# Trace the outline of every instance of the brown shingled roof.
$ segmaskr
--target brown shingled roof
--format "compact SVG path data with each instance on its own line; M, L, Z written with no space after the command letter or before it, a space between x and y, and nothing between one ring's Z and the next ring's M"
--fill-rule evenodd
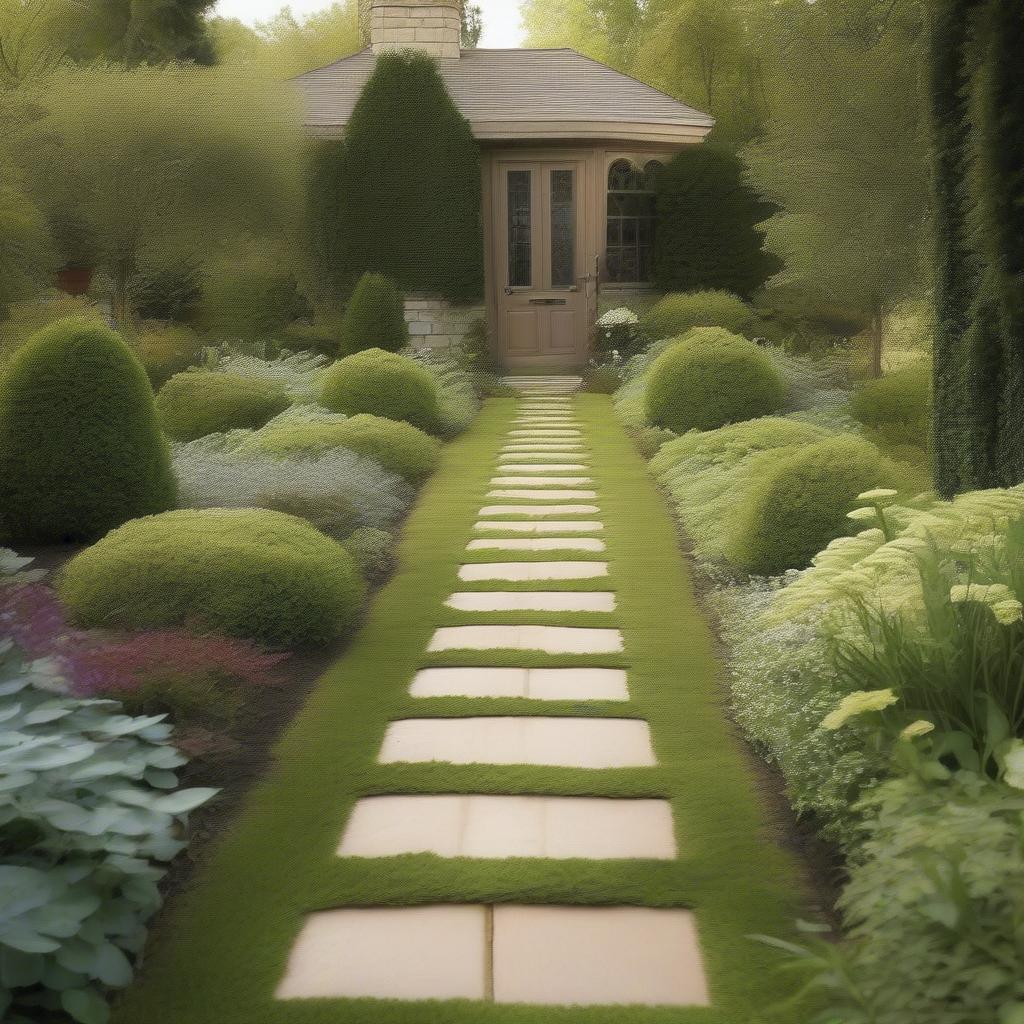
M475 49L463 51L460 59L442 59L437 62L450 94L479 139L602 138L676 142L700 141L713 125L715 119L657 90L570 49ZM328 136L341 134L377 58L368 48L293 80L305 96L307 128L314 134Z

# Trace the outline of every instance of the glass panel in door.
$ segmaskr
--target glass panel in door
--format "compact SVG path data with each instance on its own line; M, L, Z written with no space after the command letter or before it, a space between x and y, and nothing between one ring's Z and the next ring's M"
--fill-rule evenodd
M530 170L509 170L507 174L508 244L508 286L513 287L531 287L532 283L532 174Z
M575 285L575 251L576 229L575 172L569 168L550 171L550 258L551 276L550 287L555 288L567 288Z

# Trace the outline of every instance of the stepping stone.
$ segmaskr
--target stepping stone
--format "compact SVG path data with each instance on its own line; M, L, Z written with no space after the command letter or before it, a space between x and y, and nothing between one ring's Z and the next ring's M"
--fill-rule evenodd
M400 908L347 908L309 914L291 951L285 975L276 992L277 999L366 998L413 1000L442 999L483 999L486 994L485 975L487 960L487 910L481 906L428 906Z
M509 437L534 438L579 438L583 435L580 430L568 428L516 428L509 431Z
M517 515L534 516L567 515L578 514L586 515L600 513L599 507L591 504L569 504L537 506L533 505L517 505L503 504L485 506L478 511L479 516Z
M612 612L615 608L615 594L611 592L582 592L560 591L552 592L530 591L475 591L452 594L444 604L456 610L484 612L515 611Z
M556 626L520 625L468 625L464 626L441 627L436 630L427 648L428 653L462 650L527 650L553 654L599 654L620 653L624 647L621 631L615 629Z
M518 499L530 499L568 501L576 499L596 499L598 493L594 490L580 489L566 489L562 490L550 489L545 490L538 488L533 490L527 489L498 489L487 492L487 498Z
M381 763L418 763L438 761L456 764L529 764L587 768L649 767L656 764L647 722L632 719L555 717L473 717L449 719L437 718L397 720L389 723L379 757Z
M493 486L534 486L538 487L561 486L571 487L588 485L593 483L593 478L588 476L583 477L565 476L549 476L538 475L534 476L500 476L492 478L489 483Z
M410 688L412 697L460 696L469 697L520 697L541 700L591 700L624 701L629 699L626 671L619 669L582 667L576 668L535 669L496 667L465 667L422 669L416 674Z
M506 550L510 551L525 550L537 551L542 550L567 550L597 552L605 551L605 542L596 538L566 538L549 537L537 539L479 539L470 541L466 550Z
M604 524L595 520L553 519L555 520L530 520L526 522L487 522L483 520L473 524L473 529L482 532L488 531L500 533L600 533L604 528Z
M441 857L501 858L516 857L611 859L674 859L677 853L669 801L653 799L612 799L571 797L460 795L369 796L356 804L336 854L345 857L382 857L429 852Z
M528 462L522 462L523 454L514 454L499 457L500 471L520 474L536 474L556 472L568 473L573 472L586 472L590 469L586 464L578 463L563 463L546 461L543 456L534 461ZM505 461L510 459L519 461Z
M493 962L494 1002L576 1006L597 1005L709 1006L709 997L694 916L687 910L634 907L499 906L494 907L493 930Z
M463 582L498 581L520 582L525 581L587 579L609 576L609 566L608 562L575 560L571 561L500 562L484 563L468 563L460 566L458 576Z
M502 452L544 452L581 451L586 449L582 443L571 442L520 442L503 445Z

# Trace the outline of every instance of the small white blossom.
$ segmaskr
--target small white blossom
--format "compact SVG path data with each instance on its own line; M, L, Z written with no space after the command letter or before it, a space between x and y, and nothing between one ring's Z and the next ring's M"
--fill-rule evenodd
M1003 778L1006 784L1014 788L1024 790L1024 740L1016 739L1010 742L1007 752L1003 755L1004 773Z

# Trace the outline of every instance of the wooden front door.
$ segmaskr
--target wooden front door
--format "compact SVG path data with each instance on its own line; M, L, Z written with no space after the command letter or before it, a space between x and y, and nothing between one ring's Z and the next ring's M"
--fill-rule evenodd
M578 367L586 361L588 346L588 282L585 252L584 198L586 194L583 161L501 161L495 161L493 186L495 295L499 352L507 367Z

